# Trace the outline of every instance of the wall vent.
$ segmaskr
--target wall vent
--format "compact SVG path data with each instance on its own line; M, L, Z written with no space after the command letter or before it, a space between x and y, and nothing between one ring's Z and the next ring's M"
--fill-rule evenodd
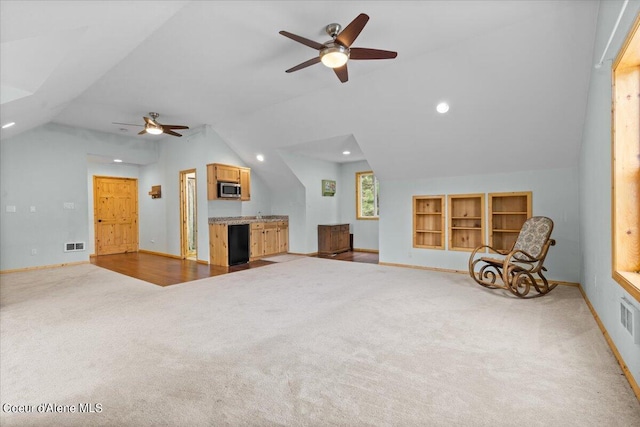
M620 320L622 325L629 333L633 338L635 344L640 344L640 313L638 309L628 300L624 297L622 297L620 305Z
M85 250L85 242L70 242L64 244L64 252L82 251Z

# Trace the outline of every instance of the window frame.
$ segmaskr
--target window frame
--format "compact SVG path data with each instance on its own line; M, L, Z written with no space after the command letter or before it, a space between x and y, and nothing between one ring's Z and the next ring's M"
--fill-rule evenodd
M379 220L379 199L378 195L379 191L379 182L375 175L372 171L364 171L360 172L356 172L356 220ZM376 215L372 216L363 216L361 212L362 203L361 190L361 177L366 175L371 175L374 180L374 204L377 209Z
M611 208L612 278L639 302L640 300L640 260L638 243L640 230L640 203L633 203L640 191L640 163L635 170L632 159L640 156L640 136L638 130L640 126L640 115L633 109L639 109L639 105L629 104L624 110L617 98L619 89L622 99L626 98L621 94L630 90L634 92L638 90L638 80L636 76L640 73L640 56L638 47L640 43L640 14L636 19L612 67L611 146L611 175L612 191ZM629 117L637 121L629 123Z

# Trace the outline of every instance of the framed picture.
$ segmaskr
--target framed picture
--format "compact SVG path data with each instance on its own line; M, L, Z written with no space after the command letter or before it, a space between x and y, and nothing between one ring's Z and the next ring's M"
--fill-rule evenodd
M334 195L336 191L336 181L332 180L322 180L322 196L334 196Z

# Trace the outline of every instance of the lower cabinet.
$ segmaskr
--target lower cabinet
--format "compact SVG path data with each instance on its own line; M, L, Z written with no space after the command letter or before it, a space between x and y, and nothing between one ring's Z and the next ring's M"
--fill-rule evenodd
M288 251L288 222L284 221L278 222L260 222L251 224L250 243L250 259L253 260L272 255Z
M329 225L318 225L318 254L331 254L343 252L350 250L350 241L349 224L333 224Z

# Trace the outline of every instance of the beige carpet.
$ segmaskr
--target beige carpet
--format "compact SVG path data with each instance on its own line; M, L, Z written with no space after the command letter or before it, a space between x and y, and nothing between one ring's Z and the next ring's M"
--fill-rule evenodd
M283 255L278 255L270 257L264 258L262 259L266 261L277 262L286 262L300 259L308 257L306 255L288 254L281 254Z
M0 275L0 397L3 404L32 406L34 414L0 412L1 426L155 426L256 425L353 426L372 425L421 426L640 426L640 407L577 288L560 286L546 297L525 302L480 288L463 275L306 258L162 288L91 265ZM42 402L78 408L79 403L100 404L101 413L36 413Z

